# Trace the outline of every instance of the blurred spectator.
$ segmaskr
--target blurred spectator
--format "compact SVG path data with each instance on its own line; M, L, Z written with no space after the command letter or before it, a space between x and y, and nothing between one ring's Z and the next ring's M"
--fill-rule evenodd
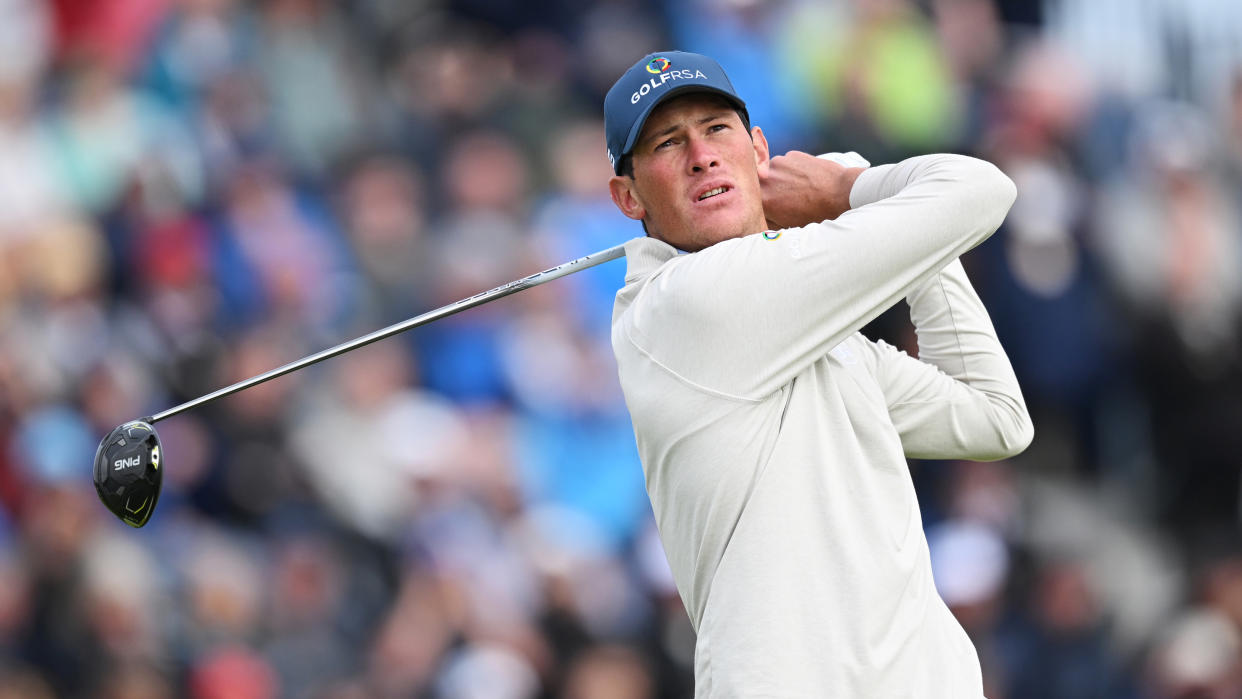
M775 154L806 147L807 138L820 139L836 150L858 150L876 163L944 146L955 141L958 119L945 59L925 15L905 0L874 0L845 4L782 3L771 0L747 0L719 5L695 1L676 4L670 14L676 38L688 50L712 54L720 61L747 102L753 124L763 127Z
M535 672L527 662L507 648L491 646L468 646L451 657L437 684L440 694L447 699L529 699L537 696L539 682Z
M366 329L397 322L430 309L434 274L429 238L427 193L421 173L397 155L374 154L361 157L348 171L341 188L340 216L362 273L359 283L365 288L358 315L371 320ZM354 325L364 329L356 316Z
M314 689L346 675L356 667L350 648L351 638L338 627L350 611L345 605L348 570L330 543L318 537L299 536L281 544L272 563L272 596L269 617L269 635L264 645L266 660L277 674L282 691L291 696L309 696Z
M553 186L558 175L556 163L547 162L544 156L549 148L563 143L564 130L559 126L570 117L584 113L594 116L596 112L584 110L581 101L571 93L574 65L570 44L561 37L546 31L528 30L514 37L506 53L513 75L502 97L507 106L497 117L494 126L511 135L520 146L529 165L531 184L539 188Z
M597 2L584 4L578 26L573 31L576 40L574 57L580 76L587 84L592 103L584 106L586 113L593 116L600 114L595 106L602 103L602 97L617 78L634 63L636 57L674 46L668 39L668 30L661 21L658 10L642 0L628 0L624 2ZM679 48L687 48L683 43Z
M147 664L130 663L117 666L108 671L100 683L99 696L103 699L170 699L176 696L173 687L166 674Z
M1009 556L1005 543L994 531L978 523L945 522L929 530L929 548L932 554L932 568L938 593L962 623L968 634L981 635L989 631L999 612L1004 582L1009 572Z
M505 335L502 349L505 374L526 417L518 422L519 471L525 496L530 504L548 503L571 507L586 515L615 543L626 542L649 511L632 444L632 429L614 381L616 370L608 339L612 298L623 283L624 268L607 264L564 279L564 285L535 288L518 300L524 307ZM633 235L633 223L617 212L606 189L610 170L596 147L603 139L602 124L595 120L570 123L559 129L549 149L557 184L534 217L534 246L544 268L619 244ZM587 468L578 457L584 445L598 457Z
M74 60L84 54L91 55L121 72L128 72L133 66L152 28L167 10L173 0L131 0L124 2L83 3L72 0L47 0L44 4L49 8L56 28L58 53L62 59Z
M561 696L565 699L649 699L654 696L651 676L642 659L630 648L602 646L585 652L574 661L569 670L565 689Z
M372 696L408 696L431 684L439 663L454 639L454 601L431 575L412 569L404 578L401 589L387 617L377 631L367 663L367 683Z
M287 403L295 396L301 377L295 375L271 381L229 397L225 402L206 409L214 414L212 422L215 429L229 435L227 439L214 439L214 451L201 457L212 459L212 468L189 494L197 507L217 517L247 521L272 516L283 506L296 502L300 494L297 488L297 464L288 448L289 437L285 425ZM235 338L232 353L212 375L216 386L230 384L274 368L292 359L300 345L277 328L265 327Z
M1130 169L1106 191L1099 240L1112 275L1125 300L1141 315L1165 315L1201 371L1211 375L1226 357L1235 354L1236 333L1242 299L1242 278L1235 274L1242 250L1237 231L1239 223L1238 202L1225 191L1217 175L1219 146L1204 117L1188 104L1149 104L1135 130Z
M611 200L607 185L611 172L606 159L599 157L597 146L604 141L603 124L597 119L568 122L557 130L557 136L549 145L549 156L554 182L535 214L532 226L542 266L548 267L620 244L634 236L634 223L619 212ZM613 297L624 282L624 268L620 265L603 265L564 279L565 292L543 294L564 299L570 304L571 322L586 329L595 337L607 340Z
M418 480L436 478L452 467L467 444L466 426L455 408L439 397L410 387L411 365L398 343L384 343L358 350L342 358L335 371L336 383L315 398L293 429L293 443L323 503L361 533L380 539L390 539L418 504Z
M105 56L84 54L68 65L64 95L48 132L56 174L63 188L77 205L89 213L102 213L116 203L128 184L149 161L163 167L168 176L183 181L183 190L192 191L198 175L194 158L181 127L161 105L125 82L122 69Z
M52 40L51 22L46 6L37 0L7 0L0 4L0 42L12 55L0 69L0 213L0 267L4 278L27 272L16 260L9 261L15 246L32 237L51 222L69 213L65 209L67 194L61 188L54 171L49 134L39 113L40 78L50 59Z
M165 635L167 628L155 611L166 606L155 560L149 551L114 530L91 536L84 557L83 582L76 605L85 619L85 637L80 643L89 654L85 676L91 680L107 680L115 664L133 668L166 665L170 658Z
M1122 665L1109 652L1104 621L1081 568L1069 561L1053 563L1038 574L1028 618L1018 621L1014 630L1005 632L999 642L1001 655L1008 671L1006 696L1010 699L1033 699L1037 697L1121 699L1136 696Z
M1087 85L1075 76L1065 55L1054 45L1036 41L1018 47L1009 70L1000 77L992 97L995 113L982 134L986 156L1010 174L1021 193L1001 230L981 247L971 274L988 292L984 294L998 332L1005 342L1032 413L1041 424L1038 448L1055 444L1069 455L1068 463L1055 465L1076 471L1119 467L1098 438L1105 403L1114 391L1114 369L1118 358L1117 321L1089 240L1090 189L1076 166L1071 145L1075 133L1084 128L1093 107Z
M256 643L260 637L264 599L263 577L259 562L238 542L207 531L187 554L182 564L185 591L185 627L179 636L184 647L178 650L190 657L201 657L220 647L235 643Z
M10 669L0 673L0 699L54 699L56 695L45 680L36 671L26 668Z
M1230 553L1213 557L1202 566L1195 606L1184 611L1161 633L1149 658L1150 669L1159 697L1181 698L1192 697L1233 697L1242 691L1242 557L1238 556L1235 545L1230 544Z
M217 280L224 294L226 319L221 320L236 329L258 320L288 324L292 328L305 329L308 336L320 341L335 337L331 330L343 321L351 306L351 262L323 203L312 193L296 189L276 163L266 159L249 162L233 176L219 227L216 268Z
M274 699L280 695L280 686L271 668L262 659L244 647L226 647L216 651L193 667L188 683L189 695L195 699Z
M486 33L438 17L422 24L390 68L389 83L396 132L403 148L410 152L418 163L430 171L442 172L445 145L452 143L468 130L482 128L489 116L502 110L494 103L511 77L510 67L498 52L489 51L485 44Z
M1186 613L1171 626L1160 640L1153 664L1153 689L1156 696L1171 699L1219 698L1237 696L1242 690L1242 655L1239 651L1242 640L1237 629L1215 612L1202 610Z
M259 42L254 60L272 102L275 131L288 161L299 172L310 175L322 175L351 142L362 134L361 119L369 101L367 76L356 69L352 39L332 3L321 0L271 0L262 4Z
M1136 373L1150 412L1152 443L1164 486L1158 511L1183 531L1236 525L1239 515L1239 470L1230 455L1242 448L1242 435L1236 428L1242 418L1242 364L1238 362L1239 333L1242 328L1242 277L1236 273L1242 260L1239 201L1220 178L1220 143L1202 114L1187 104L1150 104L1135 127L1130 166L1103 190L1095 238L1114 286L1124 304L1136 358Z
M1242 560L1236 553L1209 560L1200 577L1201 594L1195 606L1182 612L1161 634L1149 658L1149 662L1157 696L1181 699L1185 697L1220 697L1235 696L1242 691Z
M1152 3L1141 7L1115 0L1047 0L1043 3L1048 9L1048 33L1074 52L1075 62L1103 84L1103 89L1141 98L1156 94L1193 101L1201 106L1217 109L1223 106L1232 74L1242 59L1242 9L1235 4L1203 0Z
M251 56L253 39L247 16L236 0L180 0L166 15L155 33L146 61L145 80L153 92L161 96L171 105L190 115L201 103L213 83L237 69Z
M473 295L530 273L520 263L527 258L526 201L529 171L514 142L497 132L475 132L452 144L444 170L449 208L433 227L436 264L431 301L437 307ZM512 303L503 301L436 323L416 333L421 374L429 388L469 405L485 405L509 398L502 372L499 343Z
M605 89L640 54L674 48L711 53L727 68L776 151L855 150L877 163L928 150L951 149L992 159L1018 183L1019 197L1002 230L965 260L1012 359L1039 426L1032 450L1007 464L913 464L939 590L979 648L989 698L1242 697L1242 577L1238 556L1242 391L1242 9L1221 0L1131 3L1114 0L729 0L590 0L584 3L274 0L0 0L0 347L0 698L531 697L541 699L678 699L692 694L693 634L655 531L609 344L609 316L625 265L613 262L279 379L159 424L168 466L159 513L141 533L110 520L85 485L94 441L111 427L385 325L642 234L610 203L599 111Z
M37 81L46 68L52 53L54 35L52 29L53 14L45 3L34 0L5 0L0 6L0 15L5 19L0 24L3 39L0 43L12 50L14 55L0 69L0 82L8 88Z

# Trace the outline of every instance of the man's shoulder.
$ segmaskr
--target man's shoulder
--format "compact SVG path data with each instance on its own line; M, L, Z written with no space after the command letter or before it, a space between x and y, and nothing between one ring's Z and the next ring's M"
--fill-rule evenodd
M668 263L680 257L679 252L669 244L651 237L632 238L624 244L625 248L627 269L625 282L627 288L633 284L647 279Z

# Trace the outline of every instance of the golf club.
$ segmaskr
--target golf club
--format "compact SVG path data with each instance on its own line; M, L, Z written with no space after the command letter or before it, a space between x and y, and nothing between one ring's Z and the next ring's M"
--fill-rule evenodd
M547 282L625 256L624 245L618 245L571 261L458 301L321 351L191 400L169 409L116 427L102 440L95 455L94 480L97 492L104 505L127 525L137 528L148 522L158 500L165 466L160 441L152 424L185 411L402 332Z

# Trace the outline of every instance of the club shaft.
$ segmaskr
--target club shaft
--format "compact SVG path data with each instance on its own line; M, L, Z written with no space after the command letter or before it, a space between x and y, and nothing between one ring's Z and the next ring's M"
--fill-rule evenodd
M619 245L577 259L458 301L316 353L178 405L144 419L145 422L152 423L174 416L182 412L251 387L402 332L524 290L624 256L624 245Z

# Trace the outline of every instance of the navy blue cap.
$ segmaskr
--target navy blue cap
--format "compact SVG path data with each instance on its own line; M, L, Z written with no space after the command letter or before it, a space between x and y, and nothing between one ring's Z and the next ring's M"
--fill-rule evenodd
M622 157L631 151L646 120L655 107L672 96L689 92L707 92L719 94L727 99L741 111L744 123L749 121L744 101L737 94L724 71L715 60L699 54L677 51L668 51L649 54L637 62L616 81L605 97L604 110L608 156L615 173L619 174Z

